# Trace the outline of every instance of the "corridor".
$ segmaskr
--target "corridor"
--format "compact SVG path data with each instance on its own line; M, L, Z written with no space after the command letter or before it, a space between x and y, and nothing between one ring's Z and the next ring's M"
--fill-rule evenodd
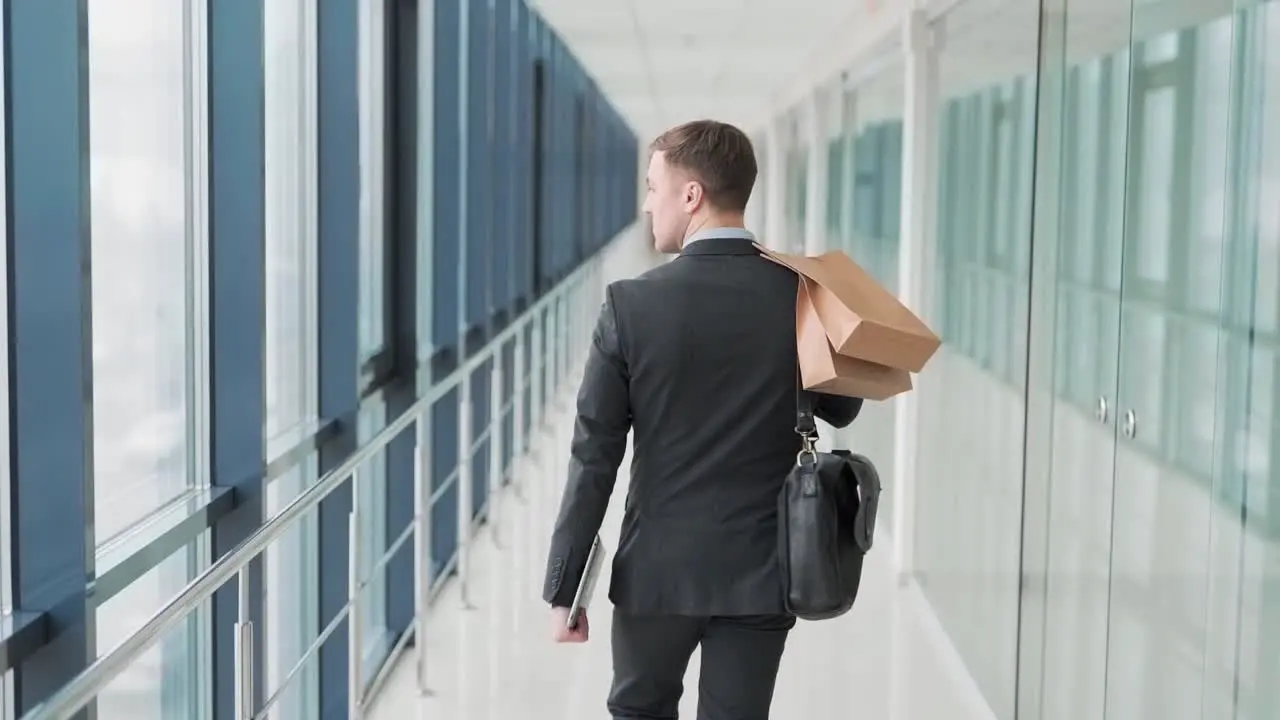
M565 392L553 405L554 423L538 435L536 450L517 464L519 486L510 486L498 506L499 522L478 534L464 598L462 582L454 581L443 593L432 610L426 646L428 697L419 696L416 676L420 648L405 652L370 710L370 720L413 718L559 720L598 720L607 716L605 701L610 681L608 575L602 576L590 617L592 639L585 645L556 645L550 641L549 612L539 597L549 538L565 473L575 372ZM993 717L913 582L899 580L891 569L888 539L882 533L867 560L859 602L849 614L832 621L799 624L791 635L774 702L774 718L910 720L986 720ZM602 534L609 549L616 546L626 477L620 476ZM698 663L696 653L688 673L680 717L695 718Z

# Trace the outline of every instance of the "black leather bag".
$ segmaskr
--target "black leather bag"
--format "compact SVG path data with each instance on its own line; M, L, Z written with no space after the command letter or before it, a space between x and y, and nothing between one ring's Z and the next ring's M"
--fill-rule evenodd
M802 447L779 495L779 557L786 609L800 619L823 620L841 616L853 606L859 588L864 556L871 548L881 483L875 467L867 458L847 451L819 452L816 448L817 433L810 394L797 387L797 433L802 437Z

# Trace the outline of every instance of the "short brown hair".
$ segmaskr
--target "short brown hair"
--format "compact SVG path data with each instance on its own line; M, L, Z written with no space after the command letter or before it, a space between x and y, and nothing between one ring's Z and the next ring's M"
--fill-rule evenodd
M739 212L744 211L752 192L758 171L757 163L750 139L739 129L730 124L709 120L698 120L677 126L660 135L650 146L652 152L663 152L666 163L687 171L703 186L706 197L711 205L719 209Z

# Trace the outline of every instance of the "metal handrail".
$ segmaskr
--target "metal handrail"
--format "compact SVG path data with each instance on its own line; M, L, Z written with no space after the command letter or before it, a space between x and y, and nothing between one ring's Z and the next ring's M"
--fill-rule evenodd
M350 478L355 478L361 466L387 447L403 431L429 413L433 405L458 386L468 382L471 374L489 359L497 357L512 338L522 345L523 331L599 266L599 253L578 267L479 350L461 363L394 420L261 527L188 584L138 630L67 683L64 687L24 716L23 720L63 719L71 717L106 689L117 677L238 574L242 623L238 623L236 642L252 642L252 633L246 625L249 587L247 567L273 543L281 538L304 514L312 510ZM237 667L237 716L252 716L251 696L241 696L242 682L251 682L252 668ZM458 425L470 424L468 407ZM357 623L352 605L348 622ZM420 584L425 581L425 568L422 577L414 580ZM431 495L417 487L417 494ZM422 467L424 477L430 469ZM465 436L470 427L462 427Z

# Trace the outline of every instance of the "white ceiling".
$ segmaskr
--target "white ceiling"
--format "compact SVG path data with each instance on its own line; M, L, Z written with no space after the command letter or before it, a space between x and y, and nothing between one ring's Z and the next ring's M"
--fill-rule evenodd
M839 42L838 30L877 11L890 0L534 0L533 4L556 29L607 95L640 135L642 142L671 126L688 120L710 117L753 129L772 115L779 95L825 47Z
M835 79L845 69L864 76L859 83L860 104L887 105L885 112L901 112L903 67L897 38L903 11L919 0L530 0L559 33L644 142L673 125L705 116L734 123L752 132L811 93L815 85ZM1035 75L1040 56L1041 4L1038 0L923 0L927 14L942 25L941 91L949 96L1018 76ZM1233 0L1069 0L1065 38L1048 39L1073 61L1115 51L1136 38L1149 37L1230 13ZM1064 17L1054 16L1045 31L1061 28Z

